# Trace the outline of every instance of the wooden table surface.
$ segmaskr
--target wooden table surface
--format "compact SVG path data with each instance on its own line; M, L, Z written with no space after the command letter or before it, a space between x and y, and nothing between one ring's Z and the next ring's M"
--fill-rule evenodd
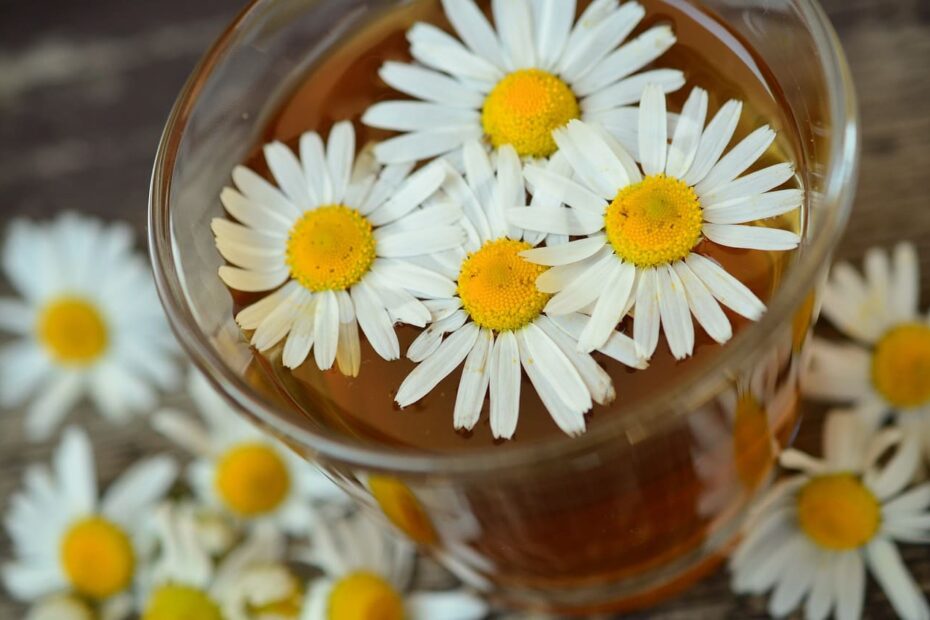
M0 0L0 229L13 216L46 217L67 208L132 222L143 235L149 177L156 144L173 99L199 56L242 4L234 0L172 0L127 2L123 0ZM855 259L868 246L910 238L921 248L925 302L930 302L930 70L930 0L824 0L847 51L860 97L863 154L857 204L838 255ZM684 595L636 618L762 618L765 601L731 596L725 574L720 571ZM73 419L90 428L98 449L98 464L103 480L112 480L125 464L138 456L169 448L141 422L115 428L84 412ZM25 443L20 412L0 412L0 506L5 511L8 495L19 486L25 464L49 458L51 446ZM913 547L904 553L916 578L930 591L930 549ZM874 582L869 587L868 618L894 617ZM22 609L0 591L0 619L22 618ZM10 556L8 541L0 535L0 562Z

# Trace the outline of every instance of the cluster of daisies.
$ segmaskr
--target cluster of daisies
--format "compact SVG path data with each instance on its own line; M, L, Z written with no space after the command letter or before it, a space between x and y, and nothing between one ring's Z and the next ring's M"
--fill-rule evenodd
M511 439L517 430L521 387L525 375L557 426L569 436L585 432L587 411L616 397L612 380L591 354L596 351L634 369L645 368L663 336L676 359L690 357L695 345L695 321L715 342L726 343L734 333L726 309L754 321L766 308L756 294L712 257L714 246L775 253L795 249L800 241L789 222L804 200L791 163L777 160L774 129L763 125L736 139L743 103L733 100L717 106L713 94L694 86L680 110L668 111L666 95L685 86L685 74L673 68L650 68L677 40L669 25L637 29L647 12L637 1L593 0L577 18L574 0L492 0L492 23L472 0L442 0L453 33L419 22L407 32L412 62L385 62L378 75L404 98L374 103L360 122L397 135L376 144L358 145L351 122L336 122L325 137L310 130L288 145L277 141L264 146L267 178L241 165L220 197L227 216L212 220L217 248L227 263L218 272L227 287L261 296L235 316L256 349L292 368L308 363L355 377L361 368L361 336L385 361L405 356L417 365L397 388L395 400L403 408L423 399L442 381L461 367L452 423L456 429L473 429L488 401L488 423L495 438ZM403 353L394 327L401 323L423 329Z

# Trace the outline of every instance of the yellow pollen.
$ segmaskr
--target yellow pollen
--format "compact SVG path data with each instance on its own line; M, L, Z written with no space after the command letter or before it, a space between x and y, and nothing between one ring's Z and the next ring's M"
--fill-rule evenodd
M108 330L105 320L97 308L89 302L77 297L65 296L51 301L40 312L37 324L38 340L43 343L53 358L62 364L87 365L98 359L106 350L109 340Z
M539 291L535 285L537 277L547 269L527 261L518 254L531 248L530 244L505 238L487 242L477 251L471 254L463 261L458 278L458 293L465 309L473 321L482 327L498 331L516 330L527 325L539 316L551 296Z
M135 558L132 546L128 537L121 528L101 517L90 517L76 522L67 530L60 544L60 559L65 575L75 591L85 596L97 599L104 599L123 591L130 585L135 570Z
M357 211L343 205L334 204L319 207L304 214L293 226L287 243L286 260L293 278L306 288L315 292L330 290L345 290L360 280L368 271L375 259L375 242L371 223Z
M404 620L405 615L401 596L382 578L370 572L355 572L339 580L330 592L327 619L332 620Z
M243 443L235 446L222 455L217 464L214 484L220 497L229 509L240 516L252 517L268 513L279 507L289 493L291 483L289 471L281 456L272 448L262 443Z
M142 620L223 620L223 616L218 605L205 593L197 589L186 586L169 584L160 587L153 592L142 616Z
M393 477L374 475L368 479L368 486L374 498L389 521L413 541L425 546L434 545L437 541L437 536L431 520L414 494L405 484Z
M801 488L797 500L798 519L801 528L811 540L823 548L840 551L856 549L869 542L880 528L880 506L873 493L869 490L852 474L840 473L819 476L812 479Z
M558 150L551 131L564 126L571 120L579 118L580 112L578 101L565 82L548 72L537 69L522 69L509 74L497 83L485 100L482 112L482 123L484 131L495 148L510 143L521 157L548 157Z
M774 453L772 447L772 438L765 410L751 393L745 393L738 398L733 425L734 463L737 474L745 489L755 489L770 470L774 462Z
M641 181L621 189L608 207L605 217L606 234L616 254L626 261L643 268L669 264L685 258L700 240L703 222L703 211L698 198L693 189L681 180L660 174L647 177Z
M930 403L930 326L914 323L908 323L892 328L880 339L875 348L872 361L872 377L875 388L889 403L898 407L908 408L921 406Z

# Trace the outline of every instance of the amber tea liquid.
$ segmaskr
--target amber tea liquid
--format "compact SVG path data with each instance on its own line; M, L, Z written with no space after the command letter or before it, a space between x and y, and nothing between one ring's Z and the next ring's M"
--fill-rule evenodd
M766 402L756 402L764 421L739 424L740 416L713 403L702 413L723 429L716 446L698 441L694 426L700 417L681 416L659 435L630 443L611 456L592 455L591 464L566 466L544 480L487 480L466 484L455 491L457 510L469 511L470 532L453 536L477 558L470 566L492 582L532 593L585 588L612 588L627 606L646 603L695 578L708 566L679 567L713 537L715 529L764 479L772 460L771 441L784 441L796 422L793 408L765 418ZM536 444L574 441L561 434L524 375L519 422L512 441L494 441L489 428L487 404L474 431L456 432L451 421L460 373L455 371L419 402L401 411L392 401L398 387L415 365L406 359L386 363L362 340L362 364L358 378L345 377L336 370L320 372L311 359L295 372L284 368L276 351L256 358L255 370L310 429L325 428L348 439L382 449L442 455L467 453L493 459L497 453ZM359 146L391 136L358 122L365 109L378 100L403 98L379 79L377 69L387 60L410 61L405 32L415 21L426 21L450 30L438 0L419 0L371 17L367 25L340 42L302 76L270 117L248 166L265 173L260 145L275 139L294 145L301 133L313 129L325 136L334 121L353 119ZM647 15L630 38L658 23L670 23L679 41L653 64L685 71L686 86L668 97L669 111L679 111L691 88L699 85L710 93L708 120L727 99L736 98L745 103L732 145L759 126L769 123L779 134L774 146L749 171L788 159L800 169L794 122L780 100L780 91L761 59L718 19L685 0L640 0ZM618 399L608 406L596 405L587 417L589 433L686 376L713 367L722 349L695 324L695 354L683 362L674 360L662 338L647 370L632 370L596 352L595 358L612 376ZM735 250L706 242L696 250L715 259L767 302L791 265L793 254ZM732 451L733 498L713 511L702 498L711 492L704 465L694 465L702 451L724 455ZM421 510L440 532L449 507L438 483L412 484L410 511ZM664 589L645 591L636 590L635 580L654 573L669 584ZM779 386L790 380L787 356L770 372ZM418 327L398 326L402 353L419 332ZM749 380L734 382L734 399L744 403ZM779 224L799 231L803 214L792 214ZM414 539L444 547L443 537L435 533L427 540L409 531ZM737 334L748 321L727 311ZM740 464L755 463L755 476L741 476ZM257 298L234 294L237 309ZM403 518L386 508L389 518L404 530ZM628 592L615 584L632 582ZM789 355L792 336L785 335ZM576 607L566 598L565 608Z

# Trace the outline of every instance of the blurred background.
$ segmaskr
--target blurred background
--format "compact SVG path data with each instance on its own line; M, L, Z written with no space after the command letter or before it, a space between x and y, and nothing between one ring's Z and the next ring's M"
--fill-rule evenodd
M173 100L200 55L244 4L235 0L80 0L0 0L0 231L12 217L44 218L66 209L127 221L137 230L139 245L143 245L149 177L157 141ZM863 154L857 201L839 257L857 260L866 247L910 239L917 244L922 262L925 307L930 297L930 0L823 0L823 4L832 19L847 52L860 97ZM141 455L169 447L140 420L122 428L107 423L97 416L81 415L71 419L85 425L94 436L102 482L110 481L125 464ZM737 599L730 594L726 577L721 571L681 598L641 617L658 618L764 618L763 600ZM19 486L26 463L49 458L51 444L28 444L23 438L21 412L4 411L0 413L0 510L6 510L9 494ZM916 579L930 589L930 556L924 547L904 554ZM892 613L879 589L870 587L870 619ZM22 618L23 611L0 590L0 619ZM0 562L9 557L8 541L0 533ZM8 283L0 281L0 295L8 293Z

